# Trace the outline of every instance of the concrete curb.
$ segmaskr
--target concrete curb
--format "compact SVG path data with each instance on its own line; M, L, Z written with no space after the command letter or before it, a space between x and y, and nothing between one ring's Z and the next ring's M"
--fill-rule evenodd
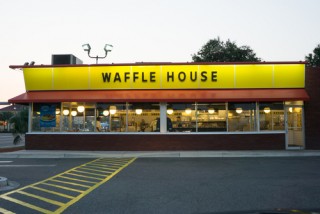
M151 151L49 151L45 150L41 151L37 150L20 150L20 151L0 153L0 158L105 158L109 157L116 158L135 157L142 158L232 158L239 157L243 158L256 157L320 157L320 150L312 150L280 151L160 151L162 152L156 151L157 152Z

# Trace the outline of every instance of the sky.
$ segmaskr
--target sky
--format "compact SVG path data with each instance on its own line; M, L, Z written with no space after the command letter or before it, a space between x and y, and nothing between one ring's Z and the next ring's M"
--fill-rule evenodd
M238 46L249 45L263 61L303 61L308 54L320 43L320 35L319 18L320 0L152 0L56 0L52 1L44 0L0 0L0 102L5 102L9 99L25 92L24 80L22 71L9 69L9 65L22 65L26 62L35 61L35 65L44 64L51 64L51 54L73 54L82 60L84 64L95 64L95 59L89 58L82 48L83 44L89 43L91 47L91 55L104 56L104 44L113 44L113 50L108 54L107 58L99 61L99 63L169 62L192 62L192 54L197 53L206 42L217 37L224 41L228 39L235 42Z

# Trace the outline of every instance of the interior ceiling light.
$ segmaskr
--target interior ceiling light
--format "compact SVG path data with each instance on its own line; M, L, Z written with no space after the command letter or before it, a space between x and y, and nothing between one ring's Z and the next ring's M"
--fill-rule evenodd
M209 114L211 114L215 113L215 110L213 108L209 108L208 111Z
M241 109L243 108L236 108L236 113L241 114L243 110Z
M171 115L172 113L173 115L173 109L169 108L168 110L167 108L167 114Z
M135 111L137 115L138 113L138 115L142 114L142 111L144 110L140 109L136 109Z
M266 114L270 113L271 109L269 107L265 107L264 110L264 111Z
M85 108L85 107L81 105L77 107L77 111L80 113L84 112Z
M68 114L69 116L69 110L68 109L64 109L63 111L63 115L67 116Z
M190 108L186 108L185 111L186 114L191 114L192 110Z
M77 111L73 110L72 112L71 110L71 115L74 116L78 115L77 114Z
M116 113L117 109L116 110L116 106L110 106L110 110L109 108L110 112L111 116L112 115Z
M109 111L108 110L104 110L103 113L104 116L108 116L109 115Z

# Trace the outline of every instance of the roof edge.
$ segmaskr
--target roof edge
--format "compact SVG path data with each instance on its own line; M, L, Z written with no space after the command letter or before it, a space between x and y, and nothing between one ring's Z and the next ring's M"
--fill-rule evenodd
M125 63L121 63L99 64L83 64L61 65L42 65L44 64L38 65L29 66L21 65L11 65L8 67L12 69L33 68L39 68L58 67L85 67L92 66L90 67L109 66L143 66L164 65L237 65L256 64L258 65L263 64L307 64L307 62L305 61L270 61L268 62L264 61L262 62L147 62Z

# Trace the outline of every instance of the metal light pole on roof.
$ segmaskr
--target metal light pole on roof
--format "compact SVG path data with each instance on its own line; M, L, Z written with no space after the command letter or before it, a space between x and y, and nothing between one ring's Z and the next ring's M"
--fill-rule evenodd
M89 44L86 44L82 45L82 46L84 50L84 51L88 52L88 56L91 58L95 58L96 60L96 64L98 64L98 59L103 59L107 57L108 52L111 52L113 47L113 46L109 44L105 44L104 48L105 54L105 56L101 57L97 55L98 56L92 56L90 55L91 47Z

